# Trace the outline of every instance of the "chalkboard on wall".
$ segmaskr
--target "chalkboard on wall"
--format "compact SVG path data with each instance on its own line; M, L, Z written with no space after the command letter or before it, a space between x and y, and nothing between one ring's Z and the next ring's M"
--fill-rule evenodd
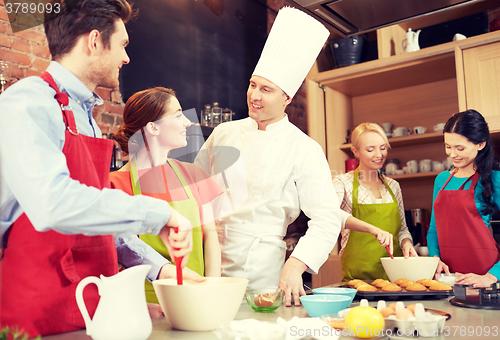
M151 87L160 86L173 88L184 110L195 108L199 119L203 105L217 101L223 107L231 108L235 113L234 119L247 118L246 93L249 80L257 62L267 37L267 9L265 0L136 0L133 5L140 10L137 19L127 24L130 41L127 51L131 60L130 64L123 67L121 73L121 90L125 101L135 92Z

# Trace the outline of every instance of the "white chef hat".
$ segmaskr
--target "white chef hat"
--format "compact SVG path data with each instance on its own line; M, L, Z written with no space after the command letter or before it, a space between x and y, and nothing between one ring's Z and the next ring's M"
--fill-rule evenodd
M272 27L259 60L253 74L265 78L278 86L289 96L293 97L299 88L320 52L329 35L329 31L317 20L297 9L289 7L284 7L279 12Z

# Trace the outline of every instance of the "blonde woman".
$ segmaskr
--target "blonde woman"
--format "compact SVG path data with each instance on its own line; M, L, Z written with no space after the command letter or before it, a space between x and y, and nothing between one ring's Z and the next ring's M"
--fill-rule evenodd
M367 222L367 226L353 226L347 225L342 229L341 250L340 250L343 280L387 278L379 258L388 255L384 245L394 249L394 256L418 256L413 246L413 241L406 224L401 189L397 181L380 174L379 170L383 167L390 145L382 128L374 123L362 123L355 128L352 134L352 151L359 162L358 169L334 177L334 185L341 204L341 209L362 221Z

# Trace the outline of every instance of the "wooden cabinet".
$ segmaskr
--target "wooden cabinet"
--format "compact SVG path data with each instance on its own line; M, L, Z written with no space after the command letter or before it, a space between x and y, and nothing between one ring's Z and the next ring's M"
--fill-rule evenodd
M478 110L488 121L491 130L500 131L500 42L498 42L461 50L462 51L463 65L463 71L465 86L465 108L470 108Z
M442 133L432 131L436 123L444 123L454 113L471 108L476 109L485 116L492 132L500 132L500 31L424 49L410 53L397 55L315 74L307 79L309 135L323 147L333 175L345 172L345 160L351 157L350 145L345 145L347 130L363 122L392 122L394 127L403 126L410 128L417 126L425 126L428 133L406 137L390 138L389 158L398 158L403 166L409 160L433 159L441 161L446 158ZM431 212L433 184L436 173L430 172L395 176L402 187L405 209L422 208Z

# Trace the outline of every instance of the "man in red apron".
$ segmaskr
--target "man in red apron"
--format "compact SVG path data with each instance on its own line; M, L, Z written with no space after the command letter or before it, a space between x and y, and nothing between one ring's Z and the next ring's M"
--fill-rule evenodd
M9 88L0 99L0 148L2 172L1 221L2 251L0 263L0 327L18 327L28 333L30 337L71 331L86 327L74 299L76 286L86 276L110 276L117 273L117 252L113 234L125 236L144 233L159 234L174 256L183 256L190 252L190 238L187 233L169 234L170 228L179 226L176 216L166 202L147 197L131 197L119 191L109 190L109 168L112 149L112 141L99 138L101 133L92 117L92 108L103 101L93 92L97 86L117 88L119 68L130 61L124 49L129 39L124 24L131 16L131 6L124 0L82 0L59 17L46 22L45 28L53 61L42 77L32 77L22 80ZM96 307L99 299L96 287L89 287L83 293L91 316Z

